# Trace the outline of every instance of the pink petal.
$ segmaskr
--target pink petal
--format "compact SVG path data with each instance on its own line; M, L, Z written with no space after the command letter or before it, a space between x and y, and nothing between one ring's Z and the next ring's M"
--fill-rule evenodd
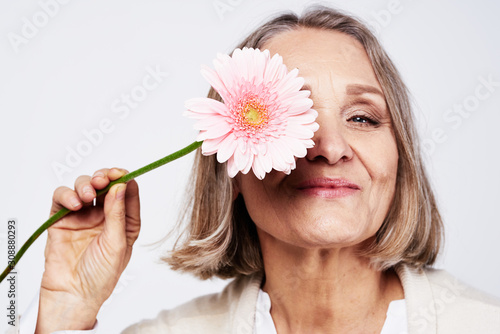
M268 149L269 155L271 156L273 168L277 170L278 171L282 171L287 168L287 164L281 156L280 152L279 151L273 143L270 143Z
M222 137L211 139L207 139L203 141L202 146L202 154L205 155L211 155L216 153L220 144L225 138L225 136L220 136Z
M280 105L284 105L287 106L292 105L295 101L299 101L310 97L310 92L306 90L302 91L296 92L292 92L284 95L279 98Z
M226 86L217 73L217 72L208 67L204 65L202 65L201 74L216 91L224 98L224 94L227 90Z
M265 176L266 173L263 167L260 162L260 158L259 160L258 157L255 157L254 160L252 167L252 169L256 177L260 180L262 180Z
M286 77L281 80L275 88L275 92L276 91L280 94L285 94L289 93L293 91L299 91L302 87L304 84L304 79L300 77L297 77L298 71L297 69L294 69L286 75Z
M230 91L235 88L235 83L234 85L235 80L239 80L234 72L230 71L229 66L227 66L219 61L214 61L214 66L218 75L224 84L225 88L225 89L218 93L225 96L226 96L230 95ZM231 62L230 59L229 62Z
M264 82L274 82L278 80L282 76L283 72L283 68L284 66L282 62L282 57L277 54L275 54L268 63L265 70L264 78Z
M276 152L280 153L280 157L285 163L289 164L294 162L294 156L292 151L288 145L282 140L277 140L273 142L274 147L276 148Z
M232 126L224 120L215 124L211 127L206 130L205 133L205 138L217 138L221 136L225 135L232 131Z
M236 149L234 153L234 161L237 169L241 171L245 169L250 161L252 156L250 152L243 153L240 149Z
M206 131L200 131L196 138L196 141L205 141L206 137L205 139L205 135L204 132Z
M303 113L311 108L314 102L310 99L302 99L304 100L297 101L287 110L287 114L290 115L295 115Z
M293 166L289 166L287 169L283 170L284 173L288 175L291 173L291 170L295 169L295 166L291 167Z
M227 167L228 175L229 177L234 178L237 174L239 171L236 167L233 156L231 156L229 160L227 162Z
M296 157L301 158L306 156L307 152L307 150L303 144L301 140L291 137L286 137L286 140L284 137L283 141L285 141L287 146L291 150L293 155Z
M220 144L217 154L217 158L218 162L222 163L228 160L234 153L236 149L237 145L234 134L230 133Z
M307 112L302 114L290 116L287 120L288 124L292 123L293 124L311 124L315 121L317 117L317 112L316 114Z
M210 114L216 114L225 116L230 114L226 105L216 100L209 98L193 98L185 101L185 107L193 113Z
M241 153L245 153L247 150L248 145L247 140L247 139L243 137L239 137L238 140L238 147L241 152Z
M267 173L271 171L273 167L272 158L270 154L265 154L259 156L261 160L261 163L264 168L265 172Z
M313 137L314 133L314 132L307 128L299 124L297 124L289 123L286 130L287 135L290 136L300 139L308 139Z
M316 132L319 128L319 124L315 122L310 124L309 123L308 128L312 129L311 130L311 131Z
M256 145L257 149L259 155L265 155L267 152L267 144L262 142Z
M307 140L304 140L303 143L304 147L309 148L311 148L315 146L315 144L313 140L311 139Z
M250 160L249 158L247 165L240 171L244 174L247 174L250 170L253 164L254 158L254 156L250 154Z
M235 49L233 53L232 58L236 70L235 75L238 81L242 78L247 80L251 80L251 77L249 75L249 71L248 66L250 65L249 62L251 62L253 57L253 52L251 51L243 53L242 49Z
M261 85L263 83L264 77L264 72L266 64L268 57L268 51L267 54L263 52L257 52L254 57L254 61L251 68L250 68L252 72L251 73L253 79L253 83L257 86Z
M228 124L226 120L224 118L220 117L206 117L208 118L201 119L196 122L194 126L195 129L200 130L207 130L214 127L218 126L219 123L224 123Z

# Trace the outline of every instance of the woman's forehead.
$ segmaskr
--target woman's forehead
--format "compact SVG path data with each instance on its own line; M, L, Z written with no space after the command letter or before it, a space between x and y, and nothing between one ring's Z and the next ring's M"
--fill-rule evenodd
M361 43L351 36L337 31L311 28L300 28L295 30L281 33L273 37L264 44L262 49L269 49L271 54L279 53L289 69L298 68L300 75L313 85L317 82L320 77L327 77L344 82L354 82L360 84L369 84L380 87L368 56Z

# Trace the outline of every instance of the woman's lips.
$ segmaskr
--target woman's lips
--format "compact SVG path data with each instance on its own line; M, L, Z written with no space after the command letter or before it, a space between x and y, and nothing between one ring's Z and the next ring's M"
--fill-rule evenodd
M326 198L337 198L342 197L349 196L354 194L361 189L358 185L347 180L342 178L337 178L333 179L329 178L315 178L303 182L298 185L297 189L304 193L308 195L321 197Z

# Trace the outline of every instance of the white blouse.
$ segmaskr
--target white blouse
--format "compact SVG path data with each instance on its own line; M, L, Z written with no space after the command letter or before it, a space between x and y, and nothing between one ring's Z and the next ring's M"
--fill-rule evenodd
M389 305L385 322L381 332L381 334L407 334L408 332L406 309L405 299L391 301ZM255 325L253 334L277 334L275 326L270 313L271 305L271 301L269 295L261 289L259 292L256 309Z
M381 334L408 334L405 299L392 301L389 305L387 315ZM260 288L256 307L255 324L253 334L277 334L270 312L271 306L271 301L269 295ZM21 318L19 334L23 334L34 333L36 322L36 317L38 313L39 294L38 292ZM92 330L72 331L71 330L54 332L51 334L93 334L97 333L98 325L98 320Z

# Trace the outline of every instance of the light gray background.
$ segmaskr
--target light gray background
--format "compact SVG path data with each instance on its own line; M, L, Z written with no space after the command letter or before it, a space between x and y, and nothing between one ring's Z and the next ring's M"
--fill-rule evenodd
M45 23L41 5L50 1L2 1L0 7L0 130L2 190L0 194L1 244L2 264L6 253L6 220L12 216L19 220L19 247L48 216L53 190L60 185L72 186L77 175L88 174L101 167L121 166L133 170L191 143L196 137L192 121L182 116L186 99L205 95L209 87L199 73L201 63L210 65L217 52L229 52L242 37L271 15L286 8L301 12L308 1L199 0L195 1L67 1ZM435 132L434 148L425 150L427 165L446 225L446 246L438 264L462 280L500 297L499 235L500 177L499 169L500 81L499 5L491 1L453 1L367 0L325 2L349 11L369 21L400 70L414 97L420 134L428 142ZM205 282L171 271L157 260L166 246L155 248L146 246L168 233L175 221L192 160L190 156L139 178L142 201L143 227L130 263L110 300L102 309L99 319L102 333L114 333L141 319L153 317L162 309L172 307L199 295L220 290L227 282L217 280ZM36 292L43 272L43 254L46 238L45 233L27 253L19 265L18 307L23 312ZM51 166L55 163L66 164L68 149L76 150L87 139L82 132L98 128L102 119L109 119L114 126L71 170L58 177ZM127 114L113 112L113 103L123 95L138 90L149 68L168 72L168 76ZM8 40L15 34L22 36L24 20L37 21L38 31L17 48ZM456 106L471 110L467 116L458 116L452 111ZM7 302L4 283L0 288L0 306ZM5 311L0 311L0 329L6 328ZM496 81L489 92L480 79ZM478 90L482 95L480 100L474 97ZM216 6L224 7L224 12L217 11Z

